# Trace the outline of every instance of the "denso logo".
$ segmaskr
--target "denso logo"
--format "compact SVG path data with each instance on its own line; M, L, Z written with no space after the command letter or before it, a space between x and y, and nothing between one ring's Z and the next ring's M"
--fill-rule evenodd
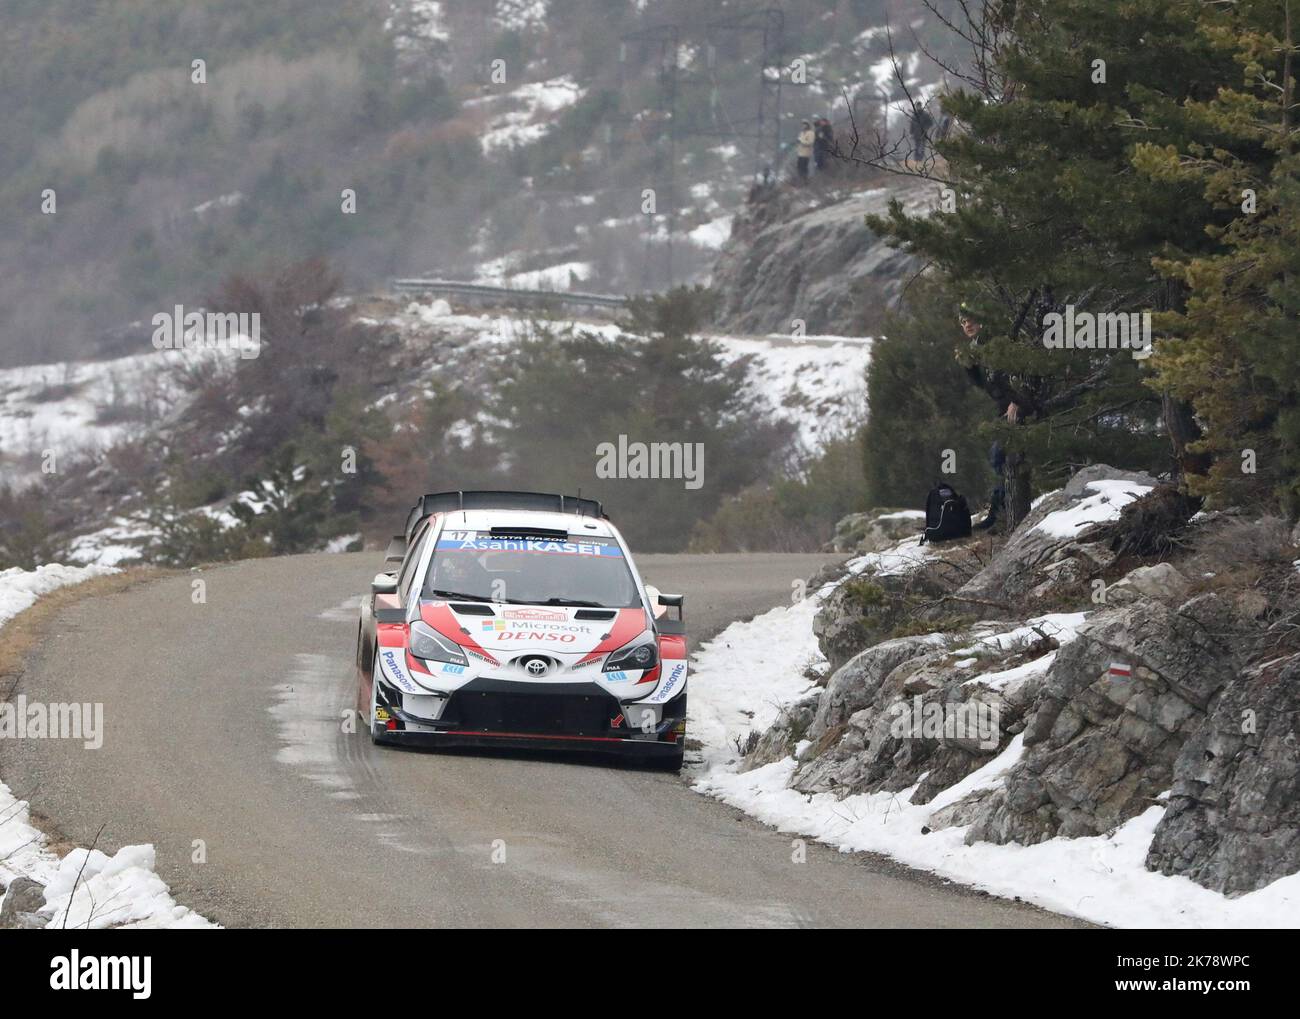
M499 634L499 640L528 641L539 641L572 643L577 640L577 635L570 633L566 633L527 631L507 631Z

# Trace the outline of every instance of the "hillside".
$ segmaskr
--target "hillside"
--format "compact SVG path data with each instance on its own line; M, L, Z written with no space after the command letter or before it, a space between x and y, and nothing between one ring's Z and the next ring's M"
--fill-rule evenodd
M0 363L18 364L135 352L145 321L160 308L204 302L232 270L264 271L306 256L324 255L341 269L350 290L370 289L391 275L421 273L633 293L705 278L757 171L787 172L799 119L824 112L844 126L847 93L864 130L901 99L888 55L887 24L916 97L935 87L938 70L917 54L919 43L944 54L952 47L923 17L921 0L844 0L832 8L807 0L786 3L778 33L757 2L662 0L486 0L480 3L288 0L271 6L246 0L158 0L87 4L65 0L13 0L0 29L0 84L9 100L0 109L0 209L12 227L0 241ZM764 25L771 38L766 84L761 86ZM778 116L774 74L784 67ZM645 189L655 193L655 211L645 212Z
M248 362L202 347L0 370L0 500L6 519L0 530L0 564L18 565L50 558L77 564L182 563L383 542L414 494L431 487L502 486L582 490L604 500L629 534L650 547L680 550L723 499L760 480L797 473L853 433L864 411L869 340L849 337L749 337L701 332L692 339L659 336L633 314L613 321L451 305L444 301L380 294L332 299L328 321L314 324L300 352L280 348ZM594 470L596 447L620 437L699 442L701 482L601 480ZM636 388L676 391L657 419L648 417L637 398L625 409L618 397ZM830 504L813 546L828 538L839 504ZM591 392L588 374L613 387L612 393ZM346 374L319 374L325 358L346 369ZM572 399L560 397L561 375L571 379ZM587 375L569 360L578 352L590 365ZM691 406L702 398L717 405L705 413ZM569 411L581 401L582 423Z

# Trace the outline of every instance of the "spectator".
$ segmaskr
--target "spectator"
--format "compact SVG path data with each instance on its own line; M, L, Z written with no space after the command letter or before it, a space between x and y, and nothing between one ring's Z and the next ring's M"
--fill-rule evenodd
M978 360L978 349L985 341L982 324L973 309L963 302L959 310L959 322L964 340L959 340L955 356L973 383L986 391L998 403L998 416L1003 417L1011 424L1016 425L1025 417L1028 410L1025 397L1019 392L1018 380L1007 372L987 369ZM1006 507L1008 481L1019 461L1011 462L1001 442L995 439L989 451L989 462L997 478L990 500L989 510L984 519L974 526L974 530L986 530L995 526Z
M924 106L914 103L910 126L912 142L912 159L918 162L924 161L928 150L929 134L934 125L934 119Z
M815 125L814 162L818 174L825 172L829 158L834 149L834 132L830 121L825 117L819 117Z
M798 177L802 180L807 180L809 173L809 162L814 150L815 136L811 123L804 119L801 123L801 129L798 136L796 168Z

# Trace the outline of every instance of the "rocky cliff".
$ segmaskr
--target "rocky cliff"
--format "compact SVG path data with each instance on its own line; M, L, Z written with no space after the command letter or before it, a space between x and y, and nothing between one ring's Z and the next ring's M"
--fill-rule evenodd
M1295 577L1296 543L1276 522L1207 517L1192 527L1175 562L1145 563L1113 552L1122 509L1158 489L1154 479L1097 466L1080 473L1066 488L1043 499L1007 543L991 547L987 538L918 549L913 542L858 560L823 602L814 629L832 670L821 691L788 708L745 760L749 769L795 755L788 787L806 795L908 791L911 804L930 802L999 756L1008 765L1001 781L943 797L925 829L965 828L964 842L1031 845L1055 838L1105 836L1153 807L1162 810L1147 851L1146 869L1185 877L1231 897L1253 891L1300 870L1300 654L1289 621L1300 606ZM931 715L941 726L911 724Z
M934 202L934 187L901 177L857 192L822 192L810 187L778 186L754 196L734 222L731 237L713 269L712 284L722 297L717 322L725 331L741 333L795 332L794 320L802 320L807 334L864 335L878 331L887 312L918 265L913 258L889 246L864 225L864 215L885 213L892 198L898 198L910 211L917 212Z

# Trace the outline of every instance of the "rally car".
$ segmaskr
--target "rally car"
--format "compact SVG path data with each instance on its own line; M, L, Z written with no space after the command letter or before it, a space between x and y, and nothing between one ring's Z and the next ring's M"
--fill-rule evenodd
M655 762L673 770L681 767L685 736L688 670L682 596L661 593L643 584L621 535L595 500L540 493L465 491L423 495L408 516L404 532L389 545L386 571L374 577L370 596L363 599L357 641L358 707L375 743L440 747L474 745L603 751Z

